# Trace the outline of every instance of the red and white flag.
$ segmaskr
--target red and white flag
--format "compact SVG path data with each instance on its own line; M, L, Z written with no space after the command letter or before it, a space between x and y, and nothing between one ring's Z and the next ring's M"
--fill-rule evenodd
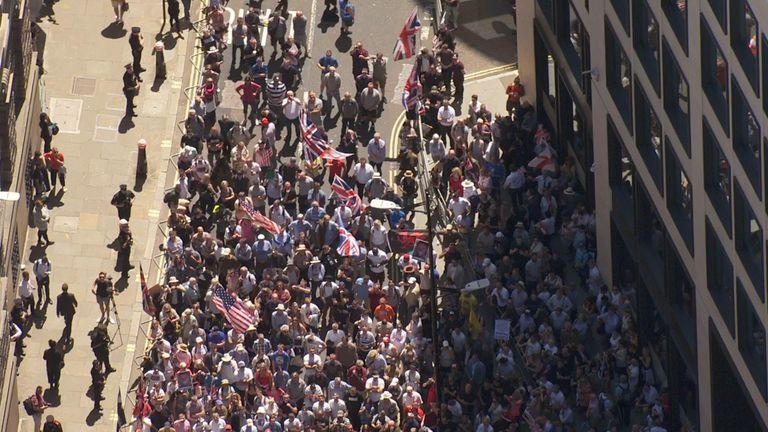
M283 231L282 227L267 217L261 214L259 211L255 210L251 203L247 199L240 198L238 201L239 208L247 213L252 222L259 225L274 235L276 235Z
M538 169L542 171L556 172L556 164L550 148L547 146L546 148L529 162L528 167Z
M421 28L421 24L418 18L418 8L414 8L406 21L404 26L400 33L394 48L393 57L395 61L403 59L407 59L413 56L416 50L416 36Z
M244 334L253 322L254 315L246 306L240 298L227 291L228 290L218 283L213 289L212 302L237 332Z

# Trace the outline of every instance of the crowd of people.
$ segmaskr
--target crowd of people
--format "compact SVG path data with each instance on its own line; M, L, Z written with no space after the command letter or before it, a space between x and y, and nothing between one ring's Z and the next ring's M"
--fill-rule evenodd
M169 208L161 283L150 288L141 274L145 310L152 318L130 428L141 432L266 431L498 431L665 430L669 408L663 383L654 370L651 346L640 342L634 321L632 283L606 286L595 261L595 219L583 196L575 164L541 124L518 79L508 86L507 113L491 112L475 94L464 105L464 68L452 33L458 21L458 0L447 0L445 24L437 32L433 49L423 48L415 58L415 75L422 90L419 102L410 106L396 143L386 143L375 128L386 102L386 59L379 53L372 56L360 41L351 49L351 72L345 69L330 50L315 61L308 58L305 15L293 15L293 36L287 37L287 2L280 0L264 29L255 6L227 29L221 1L211 0L199 41L205 53L201 84L185 118L176 186L162 199ZM37 196L65 182L64 155L51 145L51 120L41 116L45 152L32 158L31 178ZM242 119L217 115L225 49L233 50L231 69L246 74L235 88L243 103ZM135 195L123 185L112 200L120 218L118 268L125 277L130 269L130 208ZM426 237L421 212L431 212L441 227L434 252L420 253L414 246ZM293 94L302 84L303 68L311 63L321 74L321 87L303 102ZM355 9L350 0L325 0L327 12L338 15L347 34L354 23ZM33 211L40 245L48 245L46 205L40 200ZM108 352L94 361L96 404L109 366ZM342 124L337 146L323 126L322 116L335 111ZM102 321L93 334L102 333L111 320L109 303L101 303ZM398 160L386 163L386 146L398 146ZM16 304L21 325L29 299L21 299ZM260 45L259 31L268 31L271 50ZM508 331L493 332L497 322L509 322ZM386 169L394 170L396 184L387 184ZM231 47L224 44L224 32L232 32ZM111 288L97 279L93 291ZM350 72L354 86L343 77Z

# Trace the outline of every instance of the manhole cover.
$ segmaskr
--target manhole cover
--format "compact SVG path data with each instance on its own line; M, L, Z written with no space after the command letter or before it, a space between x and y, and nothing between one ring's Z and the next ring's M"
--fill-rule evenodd
M74 77L73 84L72 93L76 95L87 96L91 96L95 95L96 91L96 79L91 78L79 77Z

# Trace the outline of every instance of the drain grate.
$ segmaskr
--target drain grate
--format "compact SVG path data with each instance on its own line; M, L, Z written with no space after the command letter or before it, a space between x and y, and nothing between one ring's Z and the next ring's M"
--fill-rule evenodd
M73 95L88 96L94 96L96 92L96 79L92 78L80 77L74 77L72 91Z

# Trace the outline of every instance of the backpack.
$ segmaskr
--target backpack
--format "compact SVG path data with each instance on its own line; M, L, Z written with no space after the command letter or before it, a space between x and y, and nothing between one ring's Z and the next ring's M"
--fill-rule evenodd
M30 396L30 397L24 400L22 404L26 413L31 416L35 414L35 409L32 400L32 396Z
M52 123L49 127L52 135L56 135L59 133L60 129L57 123Z

